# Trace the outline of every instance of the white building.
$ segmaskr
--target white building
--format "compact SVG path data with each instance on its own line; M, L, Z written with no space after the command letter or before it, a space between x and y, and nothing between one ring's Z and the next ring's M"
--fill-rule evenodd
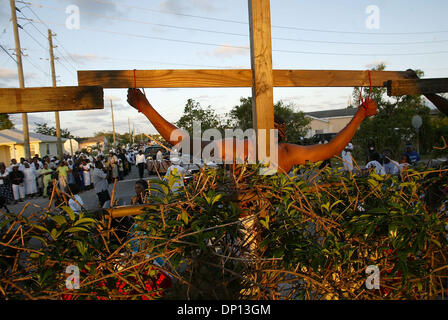
M13 158L19 161L20 157L25 157L24 148L24 142L23 131L12 129L6 129L4 130L0 130L0 162L4 162L7 166ZM30 153L31 157L37 154L41 157L46 155L53 156L57 156L57 139L55 136L51 136L29 132L30 148ZM62 138L62 143L68 139Z

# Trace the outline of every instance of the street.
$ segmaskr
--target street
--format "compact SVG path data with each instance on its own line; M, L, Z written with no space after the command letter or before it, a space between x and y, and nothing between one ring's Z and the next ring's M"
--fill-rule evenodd
M138 171L136 167L134 166L129 174L121 181L117 181L117 184L115 192L115 199L120 201L120 205L131 204L131 199L135 194L135 182L139 180ZM27 217L33 213L35 213L48 206L49 202L49 198L38 197L34 197L18 203L16 204L11 204L7 206L10 212L18 214L27 206L22 214ZM99 208L98 198L93 188L79 194L83 201L86 210L93 210ZM143 179L146 180L157 178L157 176L148 176L148 171L145 170L145 175ZM109 194L112 195L113 183L109 184Z

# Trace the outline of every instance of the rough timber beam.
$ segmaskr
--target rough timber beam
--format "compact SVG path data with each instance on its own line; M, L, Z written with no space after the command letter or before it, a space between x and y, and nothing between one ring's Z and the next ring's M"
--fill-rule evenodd
M440 93L448 92L448 78L432 78L434 79L429 79L395 80L390 80L386 82L387 88L387 94L390 96L415 95L423 94Z
M82 87L43 87L25 88L21 89L17 88L0 88L0 113L27 113L36 112L59 111L99 109L104 109L103 94L103 88L96 86Z
M251 50L252 91L252 111L254 126L254 130L264 129L269 130L274 128L274 118L273 95L274 79L272 65L271 23L270 14L270 0L248 0L249 10L249 18ZM258 141L258 133L257 140L258 160L263 160L261 154L263 154L269 157L270 135L266 134L266 139L264 147L266 150L261 151L263 141Z
M136 77L137 87L142 88L189 88L212 87L252 87L252 69L247 69L183 69L179 70L136 70ZM273 87L346 87L369 86L368 72L363 70L273 70ZM104 88L134 88L134 70L95 70L93 71L78 71L78 86L100 86ZM407 74L403 71L371 71L372 85L376 87L383 87L385 81L407 79Z

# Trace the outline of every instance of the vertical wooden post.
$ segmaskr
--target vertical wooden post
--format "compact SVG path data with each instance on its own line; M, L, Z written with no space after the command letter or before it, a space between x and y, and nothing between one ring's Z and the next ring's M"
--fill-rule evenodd
M15 42L18 73L20 89L25 87L23 71L22 60L22 56L20 43L20 39L18 29L17 18L16 13L15 0L10 0L11 18L13 25L14 36ZM23 134L24 138L24 149L25 157L27 160L31 158L30 151L29 137L29 133L28 118L26 113L22 113Z
M116 147L116 135L115 131L114 116L113 108L112 99L110 99L111 109L112 118L113 134L113 143L115 149Z
M260 153L269 156L270 137L269 130L274 128L273 90L272 50L271 37L270 4L270 0L248 0L249 8L250 42L251 40L251 61L253 81L252 92L252 109L254 129L257 131L257 154L260 155L258 133L258 129L266 129L266 144L262 145L267 150ZM256 156L259 161L264 160Z
M57 142L57 148L58 158L61 162L63 159L63 149L61 136L59 111L55 111L56 132ZM52 82L53 88L57 86L55 70L54 57L53 47L54 49L52 38L53 35L50 29L48 29L49 50L50 56L50 60L52 76Z

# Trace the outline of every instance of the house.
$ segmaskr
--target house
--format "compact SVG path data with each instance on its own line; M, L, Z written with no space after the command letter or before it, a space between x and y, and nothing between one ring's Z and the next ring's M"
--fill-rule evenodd
M305 137L310 138L316 134L329 133L337 133L343 129L351 120L356 113L358 108L345 108L343 109L325 110L321 111L311 112L305 113L305 116L311 119L311 121L309 125L310 129Z
M311 119L311 121L309 125L310 129L307 134L305 138L310 138L316 134L329 133L337 133L341 131L351 120L356 113L358 108L345 108L343 109L325 110L321 111L311 112L305 113L305 116ZM439 109L430 108L429 117L434 118L440 115Z
M100 151L104 151L105 147L107 147L108 141L105 135L101 136L87 138L84 138L78 139L79 147L80 150L85 149L89 152L94 148L98 148Z
M0 130L0 162L4 162L7 166L13 158L18 160L22 157L25 157L23 131L12 129L7 129L3 130ZM57 156L57 137L52 136L29 132L30 148L30 153L31 157L37 154L42 157L46 155L53 156ZM66 139L62 138L63 143Z
M76 153L79 149L79 143L77 140L73 139L67 139L64 143L63 147L64 149L64 153L67 154L72 155Z

